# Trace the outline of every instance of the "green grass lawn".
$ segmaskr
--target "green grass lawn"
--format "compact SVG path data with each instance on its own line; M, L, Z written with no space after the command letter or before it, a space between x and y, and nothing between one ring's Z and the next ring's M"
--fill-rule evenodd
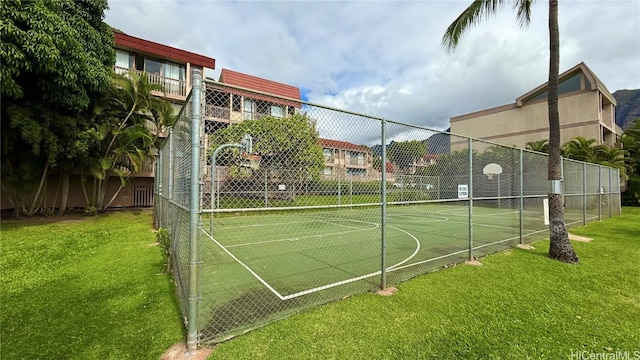
M628 350L631 356L640 353L640 244L640 208L624 208L622 216L571 229L574 233L595 238L591 243L573 243L581 262L578 266L559 263L547 258L548 241L537 241L535 250L514 249L484 258L482 267L459 265L453 268L422 276L399 285L399 292L391 297L381 297L370 293L357 296L304 312L219 345L209 359L509 359L513 358L570 359L572 352L603 353Z
M640 208L624 208L622 216L571 229L574 233L595 238L592 243L573 243L582 262L577 266L558 263L546 257L548 241L539 241L533 251L515 249L482 258L483 267L459 266L425 275L398 285L399 293L389 298L367 293L305 311L219 345L209 359L493 359L526 358L569 359L572 352L607 353L618 351L640 351ZM163 272L165 264L160 248L147 246L154 241L150 211L111 212L94 218L69 218L59 221L32 219L25 221L3 221L1 231L0 358L7 359L155 359L175 342L185 341L173 284Z
M160 248L147 246L155 241L151 220L152 211L128 211L111 213L94 217L70 217L60 220L34 218L21 221L6 220L1 223L1 275L0 330L1 342L0 355L1 359L156 359L174 343L183 341L182 325L172 282L163 272L166 265Z

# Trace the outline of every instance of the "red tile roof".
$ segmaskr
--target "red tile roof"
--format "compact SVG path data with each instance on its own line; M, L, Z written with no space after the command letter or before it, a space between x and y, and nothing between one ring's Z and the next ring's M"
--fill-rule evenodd
M335 140L327 139L320 138L320 143L323 148L328 148L348 150L353 150L363 152L371 152L371 150L365 146L357 145L348 142Z
M215 69L215 59L165 45L146 40L128 35L120 32L114 31L115 43L117 48L142 52L178 62L185 63L190 63L194 65L208 68Z
M299 88L289 85L238 72L227 69L222 69L219 81L223 83L245 88L292 99L301 100L301 97Z

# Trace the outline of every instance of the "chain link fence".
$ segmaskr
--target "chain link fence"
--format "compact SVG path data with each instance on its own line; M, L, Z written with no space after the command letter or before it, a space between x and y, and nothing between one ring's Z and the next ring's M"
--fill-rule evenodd
M301 309L394 284L436 269L548 236L547 211L543 205L548 191L546 155L411 125L270 95L207 80L191 94L159 155L156 191L157 223L171 234L171 255L180 304L188 332L188 346L218 342L293 313ZM577 225L620 214L619 173L616 169L563 159L566 225Z

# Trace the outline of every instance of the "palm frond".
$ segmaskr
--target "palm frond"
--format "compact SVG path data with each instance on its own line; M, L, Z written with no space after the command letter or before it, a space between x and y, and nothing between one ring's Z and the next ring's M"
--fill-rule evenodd
M517 12L517 18L519 25L524 27L529 24L531 13L531 5L536 0L474 0L449 26L444 34L441 42L444 47L451 53L457 46L462 36L467 30L481 21L496 13L505 3L512 2Z

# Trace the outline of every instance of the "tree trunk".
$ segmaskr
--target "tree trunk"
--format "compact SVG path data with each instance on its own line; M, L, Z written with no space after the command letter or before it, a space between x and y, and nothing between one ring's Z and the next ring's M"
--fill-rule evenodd
M117 190L113 195L107 204L102 207L102 210L106 210L112 203L117 197L121 191L124 187L121 183L119 187ZM105 192L106 194L106 189Z
M561 165L560 126L558 104L559 66L559 39L558 16L558 0L549 0L549 7L550 64L549 69L548 96L549 129L549 153L548 178L552 184L562 180ZM578 263L578 258L569 240L564 217L564 197L561 190L562 186L551 186L552 191L548 194L550 223L549 229L550 235L549 257L563 262Z
M69 190L70 180L70 173L66 169L62 169L61 177L62 182L61 187L62 185L62 191L59 210L58 213L59 216L63 216L65 214L67 206ZM84 192L84 187L83 190Z
M42 190L47 177L49 166L49 161L47 161L45 165L41 179L37 190L35 195L34 196L31 206L29 210L28 215L32 215L35 213L36 209L36 205L42 193Z

